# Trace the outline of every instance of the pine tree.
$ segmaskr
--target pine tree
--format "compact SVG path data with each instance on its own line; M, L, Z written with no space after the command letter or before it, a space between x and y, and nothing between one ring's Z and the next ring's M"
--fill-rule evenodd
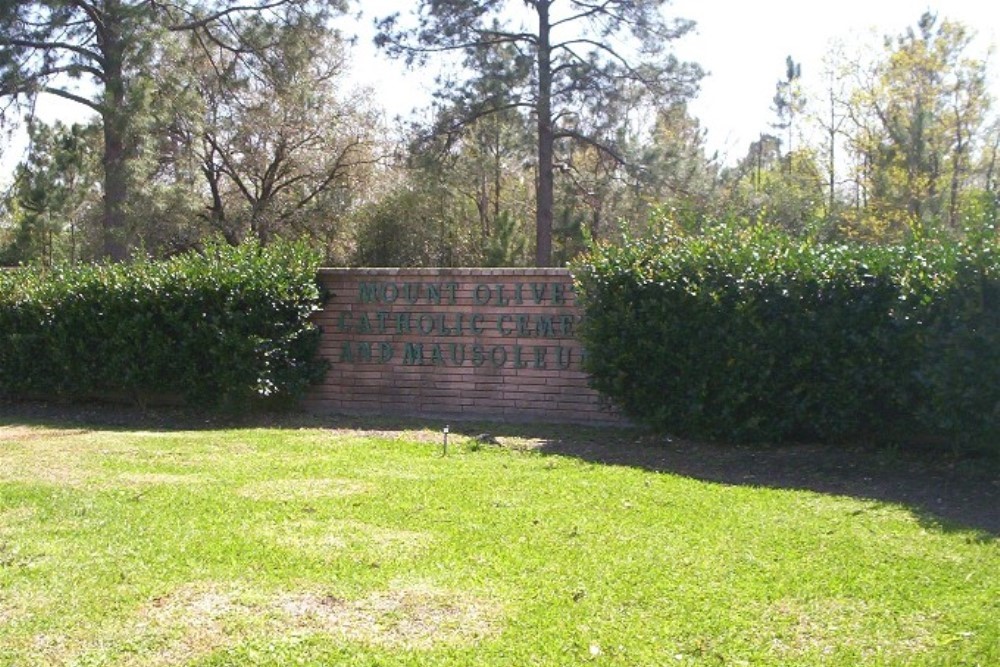
M556 154L564 143L586 144L616 160L625 161L614 139L627 118L628 111L645 100L664 105L692 97L702 73L696 65L681 62L669 52L672 43L693 29L692 21L665 19L661 12L667 0L634 0L593 3L582 0L420 0L412 12L417 24L408 26L398 14L378 20L378 44L393 56L405 58L409 64L426 62L431 55L451 53L460 55L468 75L464 80L442 82L441 96L450 100L457 111L456 120L461 124L503 110L520 109L531 116L536 132L536 263L543 267L551 264ZM512 57L489 57L505 49Z

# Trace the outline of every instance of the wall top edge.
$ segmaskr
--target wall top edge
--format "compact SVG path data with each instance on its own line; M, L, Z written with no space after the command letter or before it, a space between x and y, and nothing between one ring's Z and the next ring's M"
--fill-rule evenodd
M324 267L319 269L320 275L335 276L357 275L366 276L395 276L399 275L418 276L454 276L458 277L467 276L543 276L566 277L571 276L571 271L566 268L356 268Z

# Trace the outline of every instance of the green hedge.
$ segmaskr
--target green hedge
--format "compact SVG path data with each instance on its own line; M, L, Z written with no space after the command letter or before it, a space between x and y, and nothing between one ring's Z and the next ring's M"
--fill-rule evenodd
M319 330L307 319L320 305L320 292L315 278L320 258L301 245L281 244L264 248L250 242L240 247L213 244L202 253L189 253L164 262L142 261L121 265L94 265L45 271L29 268L0 272L0 394L9 396L130 397L140 402L153 398L178 397L193 405L241 408L258 398L292 401L325 373L325 367L318 357Z
M901 441L914 438L997 448L1000 431L1000 258L995 233L978 234L959 244L926 241L905 247L856 247L824 245L790 238L774 230L718 227L696 237L675 237L598 246L574 268L586 314L581 332L594 385L633 418L679 435L743 441L772 441L865 439Z

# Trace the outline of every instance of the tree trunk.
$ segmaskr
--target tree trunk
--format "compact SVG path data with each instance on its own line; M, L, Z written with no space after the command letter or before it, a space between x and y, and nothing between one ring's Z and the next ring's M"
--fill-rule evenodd
M114 261L121 261L127 258L126 221L126 207L128 195L128 174L126 148L126 140L128 116L123 68L124 50L120 32L121 26L105 25L103 49L105 86L103 121L104 139L103 165L104 169L104 208L102 220L102 257ZM115 15L113 6L105 15L110 18Z
M104 209L102 223L103 233L102 256L113 261L123 261L127 255L127 247L125 239L125 207L128 195L127 172L125 157L125 140L117 119L105 117L104 124Z
M948 213L949 226L953 229L957 228L958 222L959 194L964 154L966 146L962 129L962 119L960 98L961 89L957 86L953 94L955 118L955 144L951 178L950 197Z
M835 206L836 171L835 150L837 126L836 117L835 96L833 86L833 77L831 73L831 82L829 90L830 108L829 143L829 188L827 222L831 222L833 218Z
M209 154L202 161L201 170L208 184L211 198L211 203L208 208L209 212L208 217L211 226L221 233L230 245L238 245L242 240L242 235L240 230L228 224L220 181L221 173L214 163L213 158L214 149L209 148Z
M554 133L552 121L551 100L552 78L549 10L550 0L539 0L536 6L539 18L538 51L538 89L537 112L538 136L538 171L536 189L536 266L547 267L552 264L552 232L554 197L553 155L554 149Z
M503 150L500 126L499 122L497 122L497 129L494 136L495 142L493 147L494 153L494 166L493 173L494 179L493 222L493 227L496 227L501 211L501 200L503 168L501 155Z
M992 147L987 169L985 180L985 187L987 192L994 193L994 175L996 167L998 154L1000 151L1000 127L998 127Z

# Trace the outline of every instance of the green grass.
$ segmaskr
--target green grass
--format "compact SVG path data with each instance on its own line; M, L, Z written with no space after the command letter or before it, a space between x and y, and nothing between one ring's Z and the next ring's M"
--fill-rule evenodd
M369 433L315 429L240 429L169 432L74 430L0 425L0 665L575 665L999 665L1000 652L1000 546L994 536L951 526L935 527L904 506L807 492L726 485L534 451L529 440L503 439L504 447L476 446L459 435L445 458L437 432Z

